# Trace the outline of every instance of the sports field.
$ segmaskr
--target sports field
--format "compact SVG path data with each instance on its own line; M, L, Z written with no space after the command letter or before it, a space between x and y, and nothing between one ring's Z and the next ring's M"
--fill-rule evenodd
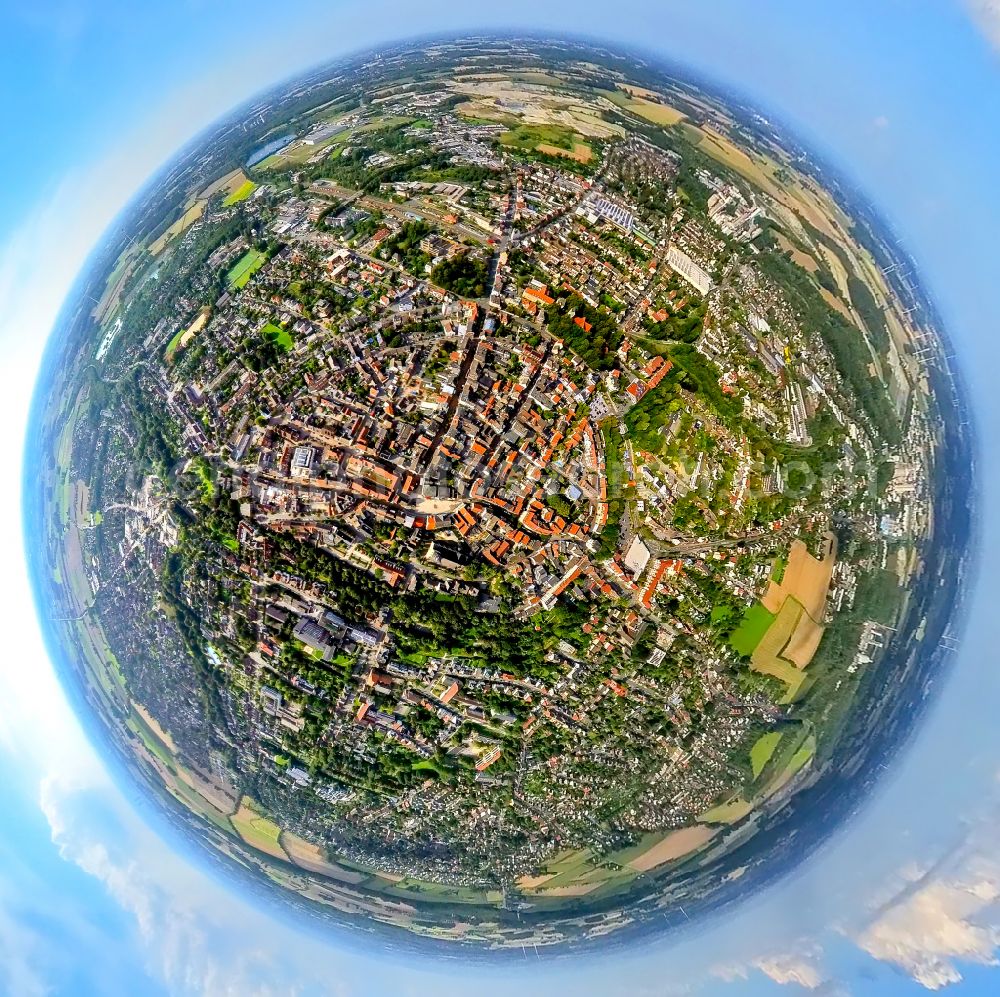
M187 346L191 339L201 331L207 323L211 313L210 308L206 307L202 308L197 317L187 329L182 328L174 335L168 344L165 353L165 358L169 363L173 358L175 353Z
M165 355L168 360L170 359L179 347L186 330L180 327L171 339L168 344L165 351Z
M255 272L263 266L267 259L266 255L255 249L251 249L232 267L227 275L227 282L232 289L240 289L245 286Z

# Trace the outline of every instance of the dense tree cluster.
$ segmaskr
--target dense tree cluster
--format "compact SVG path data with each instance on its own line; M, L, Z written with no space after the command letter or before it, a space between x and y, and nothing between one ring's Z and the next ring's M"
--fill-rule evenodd
M379 249L384 259L390 259L398 255L401 264L413 273L422 273L425 267L430 261L429 255L420 249L420 242L433 230L429 224L421 220L412 220L405 223L400 230L386 240Z
M614 316L605 311L593 308L578 294L572 293L563 303L557 302L547 309L548 330L554 336L564 341L569 348L588 364L598 370L608 370L614 366L616 353L624 337L619 324Z
M484 260L466 251L438 263L431 272L431 280L436 284L461 297L474 298L481 298L487 295L488 268Z

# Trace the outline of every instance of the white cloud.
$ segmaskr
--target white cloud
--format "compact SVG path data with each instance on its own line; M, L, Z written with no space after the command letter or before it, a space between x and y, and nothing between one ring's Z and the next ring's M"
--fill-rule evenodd
M283 978L288 968L275 962L276 950L253 945L251 939L267 938L267 932L248 930L260 916L245 910L141 823L113 789L95 790L53 774L42 783L40 803L61 856L100 882L113 901L134 921L143 954L153 975L162 980L171 992L216 997L295 997L300 991ZM106 829L94 816L95 801L122 823L124 845L110 846ZM247 922L232 921L234 914L248 917Z
M756 970L781 986L793 985L802 989L814 991L824 988L823 993L830 993L829 986L831 982L823 964L823 951L816 941L808 939L801 939L789 946L788 951L759 956L750 960L745 964L718 965L712 969L712 975L728 983L744 982L749 979L751 970Z
M881 907L855 938L860 947L875 958L898 966L927 989L935 990L962 981L961 964L997 965L996 953L1000 943L1000 913L997 902L1000 897L1000 860L996 856L996 823L991 821L979 827L971 838L933 870L904 884L897 894Z
M991 43L1000 49L1000 0L964 0L966 6L977 25Z
M34 378L49 331L67 291L106 216L102 215L93 225L75 225L80 213L75 207L71 184L50 192L47 202L0 247L0 342L5 356L0 368L0 419L11 439L23 438ZM12 645L0 664L0 696L9 707L0 712L0 744L18 759L35 763L39 753L48 754L72 742L75 750L69 753L81 762L87 751L81 751L82 738L51 668L30 666L46 660L23 559L11 558L0 578L0 607ZM0 546L8 552L21 549L20 476L14 469L13 478L0 491ZM18 467L17 457L7 466ZM28 741L22 735L27 732L33 735Z
M98 161L78 165L38 200L37 205L0 244L0 347L4 352L0 371L0 420L8 440L23 440L33 387L43 352L66 297L94 247L118 213L167 158L247 92L245 75L217 70L212 77L177 86L163 106L153 107L134 131L123 133L120 145ZM38 627L24 561L15 557L0 576L0 620L9 636L8 649L0 663L0 700L9 706L0 713L0 746L27 764L43 770L54 752L68 763L97 765L51 668L27 666L47 659ZM11 551L22 548L19 469L17 459L6 463L12 477L0 491L0 549Z
M755 964L758 969L775 982L782 985L795 984L806 989L815 990L823 984L825 978L820 966L806 955L783 955L760 959Z
M840 911L838 923L818 926L803 937L792 937L780 950L763 947L764 954L749 953L741 960L713 968L713 977L737 984L759 971L780 985L792 985L823 995L845 992L844 962L837 961L837 974L830 971L834 956L833 931L851 941L857 948L857 954L897 968L917 984L934 992L962 982L965 966L1000 966L1000 855L996 846L1000 836L1000 813L995 795L977 814L966 821L961 837L932 851L920 862L902 846L903 862L894 871L870 880L856 898L857 906ZM838 960L844 958L842 946L837 945Z
M0 963L0 992L21 997L43 997L52 993L52 989L39 968L45 964L45 942L38 935L24 928L17 917L0 900L0 950L4 953Z

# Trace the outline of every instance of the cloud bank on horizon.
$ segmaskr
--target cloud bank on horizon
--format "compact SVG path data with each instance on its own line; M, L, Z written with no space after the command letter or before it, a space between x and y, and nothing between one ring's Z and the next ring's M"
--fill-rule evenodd
M870 921L853 935L858 945L875 959L896 965L928 990L938 990L962 980L961 963L997 966L997 950L1000 945L1000 856L997 848L1000 813L993 809L969 827L965 838L928 871L913 866L900 870L897 892L875 911Z
M415 974L359 957L297 932L234 895L170 848L134 814L112 788L50 775L41 785L41 806L61 857L95 879L133 924L145 968L173 994L272 996L321 993L352 997L401 989L409 978L410 993L432 992L417 985L421 977L442 997L466 991L471 978L447 969L438 977L417 966ZM971 828L967 839L926 872L903 866L882 887L889 898L875 905L867 920L837 928L873 959L899 968L926 990L937 990L962 980L961 964L995 965L1000 935L1000 862L994 854L1000 812L994 809ZM794 939L794 952L771 951L740 964L712 969L712 977L678 976L670 990L659 984L657 993L729 992L742 986L756 973L775 984L829 995L850 993L848 984L828 962L822 938ZM19 938L18 950L25 952L12 993L43 993L44 938L31 938L27 931L13 937L4 929L10 918L0 899L0 936ZM619 968L613 975L577 992L610 995L641 992L648 978L630 979L628 969ZM517 988L527 995L543 993L552 987L551 976L539 969L536 981L524 980ZM486 977L475 984L483 995L505 992Z
M551 992L559 970L544 963L524 977L503 980L446 965L437 973L418 959L410 969L379 959L376 950L361 956L306 934L237 896L171 848L137 816L121 795L95 772L95 779L48 774L39 786L40 805L61 858L97 881L133 928L139 962L170 994L270 997L320 994L353 997L392 992L457 996L474 984L482 997L507 993L512 982L525 997ZM874 887L865 913L851 912L828 935L770 939L774 945L741 962L692 971L683 957L672 967L672 979L649 988L653 978L642 964L620 963L609 953L604 970L594 969L590 984L582 982L575 992L610 997L628 994L730 994L754 982L834 997L851 993L849 980L829 956L831 948L846 937L860 954L898 969L914 981L913 992L939 990L962 980L962 965L995 966L1000 937L1000 865L995 845L1000 819L1000 793L971 825L964 840L922 868L907 862ZM45 982L45 935L33 936L11 917L0 885L0 936L15 942L22 959L0 970L0 979L12 995L50 992ZM724 938L715 928L707 928L714 946Z
M834 935L844 937L873 960L896 968L925 991L938 991L963 982L965 966L1000 966L1000 856L996 853L1000 822L999 797L995 796L989 808L968 824L961 840L922 866L908 861L872 888L868 913L845 919L831 928ZM746 965L717 967L715 973L722 978L746 978L752 967L776 982L826 994L850 993L847 980L839 978L826 953L831 941L807 936L796 940L787 950L761 956Z

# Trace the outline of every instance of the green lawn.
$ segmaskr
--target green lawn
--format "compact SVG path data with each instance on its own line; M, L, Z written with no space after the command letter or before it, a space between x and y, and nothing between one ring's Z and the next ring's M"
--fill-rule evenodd
M203 496L206 502L211 502L215 493L215 485L212 475L210 466L207 461L199 457L192 462L191 468L197 476L199 483L201 487Z
M677 127L681 132L685 140L693 145L698 146L705 139L705 133L697 126L687 121L678 123Z
M816 740L815 736L810 735L796 752L790 761L788 767L789 774L795 774L814 756L816 749Z
M235 830L246 843L259 850L279 858L288 858L280 844L281 828L275 823L257 812L252 800L248 797L244 797L238 810L229 818Z
M780 584L783 579L786 565L786 559L782 557L778 556L774 560L770 577L775 584Z
M166 357L170 360L178 348L181 340L186 330L182 326L175 334L169 342L166 349Z
M574 140L579 141L582 137L577 135L573 130L557 125L551 125L543 124L539 125L519 124L500 136L500 142L505 145L527 149L531 149L540 143L558 147L568 150L573 150Z
M247 180L228 195L222 203L225 208L244 200L251 195L258 186L252 180Z
M752 747L750 753L752 772L755 779L760 775L767 763L771 758L783 736L781 732L771 732L758 739Z
M267 256L255 249L251 249L231 268L227 275L227 282L232 289L239 289L245 286L254 273L266 262Z
M741 622L730 636L730 644L739 655L748 655L752 654L775 619L775 615L768 611L762 604L758 602L751 606L745 613Z
M804 724L799 731L790 730L770 758L762 777L762 787L757 790L757 797L768 798L778 792L808 763L815 753L817 739Z
M262 328L261 333L265 338L274 343L286 352L292 349L294 342L290 333L285 329L273 323L269 322Z

